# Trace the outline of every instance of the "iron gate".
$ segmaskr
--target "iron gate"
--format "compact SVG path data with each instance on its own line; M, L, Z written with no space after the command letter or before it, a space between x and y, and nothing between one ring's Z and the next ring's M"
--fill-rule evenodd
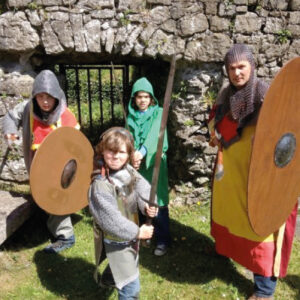
M87 65L59 64L59 72L65 78L64 85L64 89L66 94L68 106L76 116L80 124L83 131L87 134L91 141L98 137L100 132L111 126L124 126L125 122L124 123L123 103L126 110L128 102L130 90L129 83L130 69L131 65Z

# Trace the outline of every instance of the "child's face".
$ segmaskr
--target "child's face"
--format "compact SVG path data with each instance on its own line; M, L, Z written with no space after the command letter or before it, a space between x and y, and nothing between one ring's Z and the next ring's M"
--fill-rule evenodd
M118 152L115 152L111 150L107 149L103 151L103 156L104 160L109 168L113 170L118 170L122 168L128 160L129 156L127 152L126 144L125 143L121 143L119 147Z
M36 100L41 110L45 111L46 112L51 112L53 109L55 105L56 100L53 97L46 93L38 93L36 96Z
M151 102L151 97L149 93L140 91L140 93L139 91L135 97L135 102L140 111L146 111L148 108Z

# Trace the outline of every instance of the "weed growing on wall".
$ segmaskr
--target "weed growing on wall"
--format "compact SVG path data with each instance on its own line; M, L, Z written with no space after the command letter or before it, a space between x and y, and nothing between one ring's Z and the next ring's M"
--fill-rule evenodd
M175 86L176 91L172 94L172 100L176 100L180 98L186 98L187 93L188 83L185 81L181 81L177 87Z
M207 91L203 97L203 102L209 107L207 108L212 108L213 105L217 97L217 91L213 90L214 89L211 89L207 90Z
M36 10L40 8L38 4L34 1L30 3L26 6L31 10Z
M277 42L281 44L284 44L288 42L292 36L291 32L290 31L286 29L281 29L283 30L279 30L276 34L277 34Z

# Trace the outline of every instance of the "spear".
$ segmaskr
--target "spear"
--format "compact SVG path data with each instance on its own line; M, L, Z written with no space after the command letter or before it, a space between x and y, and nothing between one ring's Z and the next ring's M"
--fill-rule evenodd
M167 85L164 97L163 111L160 128L156 154L154 168L152 178L151 188L149 200L150 205L154 206L155 196L156 196L158 179L161 161L163 146L164 136L167 123L169 109L171 98L172 92L175 73L176 61L176 54L174 54L171 61L170 69L168 78ZM152 219L148 217L146 222L149 226L152 223Z

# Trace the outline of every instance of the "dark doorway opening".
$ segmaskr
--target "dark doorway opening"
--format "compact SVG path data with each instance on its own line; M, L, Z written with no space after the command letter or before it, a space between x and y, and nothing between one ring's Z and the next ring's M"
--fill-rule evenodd
M112 126L125 126L124 111L127 115L127 110L130 94L132 78L132 74L136 72L136 66L127 64L117 65L110 64L92 65L60 64L56 66L56 70L63 78L63 87L67 98L68 106L75 115L81 126L81 130L85 133L93 144L97 142L99 136L103 131Z

